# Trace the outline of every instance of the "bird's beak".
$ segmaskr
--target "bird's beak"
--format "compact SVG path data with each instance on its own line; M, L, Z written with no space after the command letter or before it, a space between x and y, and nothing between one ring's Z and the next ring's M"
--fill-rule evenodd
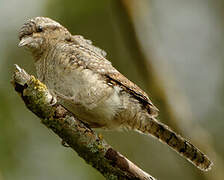
M31 37L23 37L20 41L18 45L18 47L21 47L26 46L31 43L33 42L33 38Z

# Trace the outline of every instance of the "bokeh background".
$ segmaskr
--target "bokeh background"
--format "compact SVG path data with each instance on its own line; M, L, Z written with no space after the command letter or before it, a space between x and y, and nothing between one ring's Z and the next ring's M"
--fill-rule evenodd
M80 34L91 40L108 53L107 57L117 69L147 92L154 103L160 110L159 120L167 124L198 146L215 162L211 171L205 173L201 172L192 165L156 139L132 132L101 132L109 144L126 156L144 170L160 180L224 180L224 145L223 141L224 125L224 80L224 0L190 0L186 1L174 0L69 0L62 1L58 0L0 0L0 180L38 180L43 179L54 180L69 179L74 180L93 179L104 180L103 176L90 166L85 163L72 149L62 147L59 138L52 132L45 128L37 117L26 109L23 103L11 86L10 81L13 70L13 64L18 64L31 74L35 74L33 60L28 52L17 47L18 41L18 31L22 24L29 18L37 16L48 16L58 21L66 27L74 34Z

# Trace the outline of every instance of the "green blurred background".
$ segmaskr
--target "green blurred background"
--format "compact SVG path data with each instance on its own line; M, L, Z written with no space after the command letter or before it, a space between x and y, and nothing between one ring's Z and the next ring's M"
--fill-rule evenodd
M81 180L85 179L98 180L104 179L102 175L86 163L71 149L61 146L59 138L41 124L39 119L26 108L22 101L12 88L10 81L13 70L13 64L18 64L31 74L35 74L33 60L28 52L17 47L18 41L18 31L22 24L29 18L37 16L47 16L58 21L74 34L79 34L91 40L108 53L107 57L117 69L147 92L154 103L160 110L159 120L163 121L202 149L215 162L212 171L203 173L156 139L132 132L124 132L116 131L106 132L100 131L109 144L126 156L144 170L160 180L224 180L224 145L223 140L224 120L224 98L223 94L224 86L224 2L220 0L190 0L186 1L174 0L69 0L62 1L58 0L40 0L36 1L24 0L0 0L0 118L0 180L37 180L44 179L53 180L70 179Z

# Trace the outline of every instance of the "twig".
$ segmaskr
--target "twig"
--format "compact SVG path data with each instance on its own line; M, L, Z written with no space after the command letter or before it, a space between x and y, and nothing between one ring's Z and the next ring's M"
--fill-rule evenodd
M102 137L89 128L80 121L72 114L60 105L56 103L53 106L53 101L54 99L48 90L47 87L33 76L31 76L22 69L16 64L16 68L13 75L12 83L15 89L20 95L28 108L39 117L41 118L43 124L49 128L55 133L62 139L63 144L67 143L66 144L78 153L78 155L84 159L87 163L91 165L99 171L106 179L111 180L121 179L124 180L156 180L154 178L142 170L114 149L104 141Z

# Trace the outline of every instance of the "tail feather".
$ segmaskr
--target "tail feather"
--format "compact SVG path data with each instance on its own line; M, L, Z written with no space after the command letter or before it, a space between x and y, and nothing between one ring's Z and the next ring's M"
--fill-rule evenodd
M145 134L150 134L156 137L163 142L167 144L173 149L201 170L206 171L210 170L213 163L210 161L208 157L197 148L185 139L170 129L169 127L153 118L150 118L150 120L144 123L142 121L137 128L137 130L138 130Z

